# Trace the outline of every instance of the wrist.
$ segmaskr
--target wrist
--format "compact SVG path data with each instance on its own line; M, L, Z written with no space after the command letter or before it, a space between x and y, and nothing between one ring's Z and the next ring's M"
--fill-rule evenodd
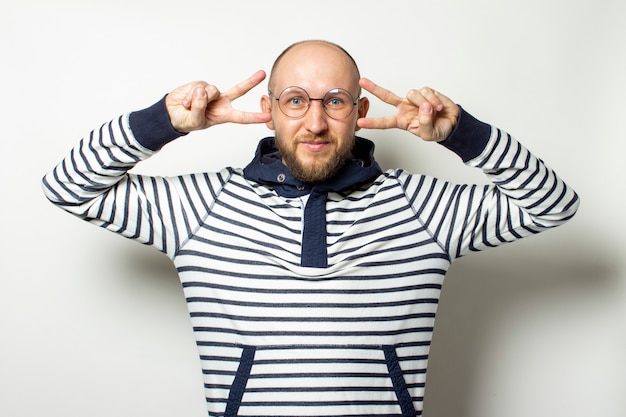
M149 149L155 151L159 150L165 145L171 141L186 134L178 131L173 127L165 104L166 96L151 106L139 111L132 112L129 117L129 124L135 138L140 144Z
M480 121L467 112L459 105L460 113L457 122L452 132L447 138L439 143L457 154L465 162L466 162L480 155L485 148L489 140L491 133L491 127L490 125Z

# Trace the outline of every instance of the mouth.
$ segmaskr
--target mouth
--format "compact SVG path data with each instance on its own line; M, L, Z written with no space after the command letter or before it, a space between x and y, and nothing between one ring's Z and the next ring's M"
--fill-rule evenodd
M329 143L327 142L302 142L301 145L306 149L314 152L318 152L323 150L323 149L329 145Z
M302 140L299 144L306 149L313 152L319 152L323 150L331 144L331 141L327 139L317 138L314 139Z

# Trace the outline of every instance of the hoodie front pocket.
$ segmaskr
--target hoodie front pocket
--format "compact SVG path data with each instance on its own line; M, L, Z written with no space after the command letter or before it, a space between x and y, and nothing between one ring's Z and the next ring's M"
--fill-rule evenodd
M345 415L366 416L370 415L409 416L420 415L414 402L421 400L421 382L415 380L416 369L403 369L417 364L416 356L406 346L384 345L289 345L285 346L239 346L237 357L230 356L230 360L239 360L231 374L232 378L228 392L223 398L224 416L250 415L295 416ZM219 402L219 398L207 396L207 400L215 405Z

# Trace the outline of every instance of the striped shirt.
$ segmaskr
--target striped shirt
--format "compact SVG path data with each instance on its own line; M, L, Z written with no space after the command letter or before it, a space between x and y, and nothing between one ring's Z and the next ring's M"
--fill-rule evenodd
M284 196L273 186L250 180L242 169L226 168L218 172L165 177L145 176L127 172L136 164L157 152L138 139L141 127L133 128L129 115L124 115L91 132L43 180L46 196L56 205L88 221L164 252L175 264L182 283L202 364L209 416L421 416L430 343L443 280L451 262L464 255L515 240L562 224L575 214L579 198L555 173L504 131L488 126L485 137L477 138L461 119L449 147L458 152L468 165L482 169L493 185L454 184L424 175L414 175L399 169L382 172L370 181L344 190L328 191L325 204L326 266L302 266L304 212L307 196ZM484 149L468 158L463 141L478 141ZM463 120L473 120L464 111Z

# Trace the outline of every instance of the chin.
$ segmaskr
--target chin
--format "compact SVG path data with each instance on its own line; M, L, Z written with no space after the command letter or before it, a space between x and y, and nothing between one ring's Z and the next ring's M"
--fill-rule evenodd
M333 158L327 158L323 161L316 161L312 163L305 163L301 160L291 166L287 165L294 177L303 182L311 184L316 184L321 183L335 176L339 169L344 165L345 159Z

